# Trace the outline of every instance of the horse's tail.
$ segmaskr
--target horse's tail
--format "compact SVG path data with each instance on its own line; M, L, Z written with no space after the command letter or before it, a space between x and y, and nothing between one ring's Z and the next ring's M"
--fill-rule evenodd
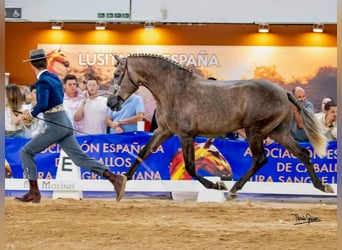
M324 157L326 155L327 141L327 140L325 136L322 132L323 131L320 125L315 117L313 112L307 109L301 104L298 101L290 92L287 93L289 101L295 105L298 109L300 112L301 116L303 119L304 129L307 135L309 140L315 151L320 157Z

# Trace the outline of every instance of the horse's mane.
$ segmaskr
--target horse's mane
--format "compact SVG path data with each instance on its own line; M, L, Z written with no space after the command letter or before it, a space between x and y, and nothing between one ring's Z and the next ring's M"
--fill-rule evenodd
M137 54L131 54L127 56L130 57L143 57L159 59L160 60L165 61L174 65L177 67L187 71L191 73L193 73L193 70L189 67L185 66L181 64L176 61L170 59L161 55L153 54L148 54L141 53Z

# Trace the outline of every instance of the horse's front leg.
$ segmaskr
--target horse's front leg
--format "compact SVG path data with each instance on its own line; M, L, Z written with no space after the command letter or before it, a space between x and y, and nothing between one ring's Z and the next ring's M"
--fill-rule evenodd
M162 130L158 128L154 132L153 136L151 138L145 146L138 154L132 166L131 166L126 174L128 180L132 179L136 170L140 164L141 163L150 155L152 151L161 145L166 139L170 138L170 137L174 134L169 131Z
M266 164L267 160L266 156L264 152L263 141L262 139L256 139L249 143L249 146L252 153L252 164L250 168L233 186L230 190L227 197L227 200L235 199L237 196L237 191L241 190L242 188L245 184L260 168Z
M207 188L212 189L223 190L227 190L227 188L223 182L221 182L213 183L212 181L208 180L201 176L197 174L195 166L195 158L194 141L194 137L182 137L180 139L183 152L183 155L185 164L185 168L186 170L190 175L191 176L195 178L203 185Z

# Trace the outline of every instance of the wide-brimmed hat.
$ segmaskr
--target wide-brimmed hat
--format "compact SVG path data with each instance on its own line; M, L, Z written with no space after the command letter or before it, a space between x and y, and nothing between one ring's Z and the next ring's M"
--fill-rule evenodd
M30 56L30 58L25 60L22 61L24 62L34 61L37 60L49 58L45 55L45 53L43 49L37 49L35 50L31 50L29 54Z

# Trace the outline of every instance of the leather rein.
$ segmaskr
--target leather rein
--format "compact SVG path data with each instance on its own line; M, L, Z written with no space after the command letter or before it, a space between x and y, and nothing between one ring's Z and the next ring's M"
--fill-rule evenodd
M121 85L127 71L127 76L131 84L132 83L136 88L137 90L139 87L139 85L134 82L131 77L130 73L128 69L128 58L126 58L126 61L124 71L118 83L118 84L113 85L114 90L113 92L113 96L121 87ZM118 94L118 97L123 100L125 99L121 98Z

